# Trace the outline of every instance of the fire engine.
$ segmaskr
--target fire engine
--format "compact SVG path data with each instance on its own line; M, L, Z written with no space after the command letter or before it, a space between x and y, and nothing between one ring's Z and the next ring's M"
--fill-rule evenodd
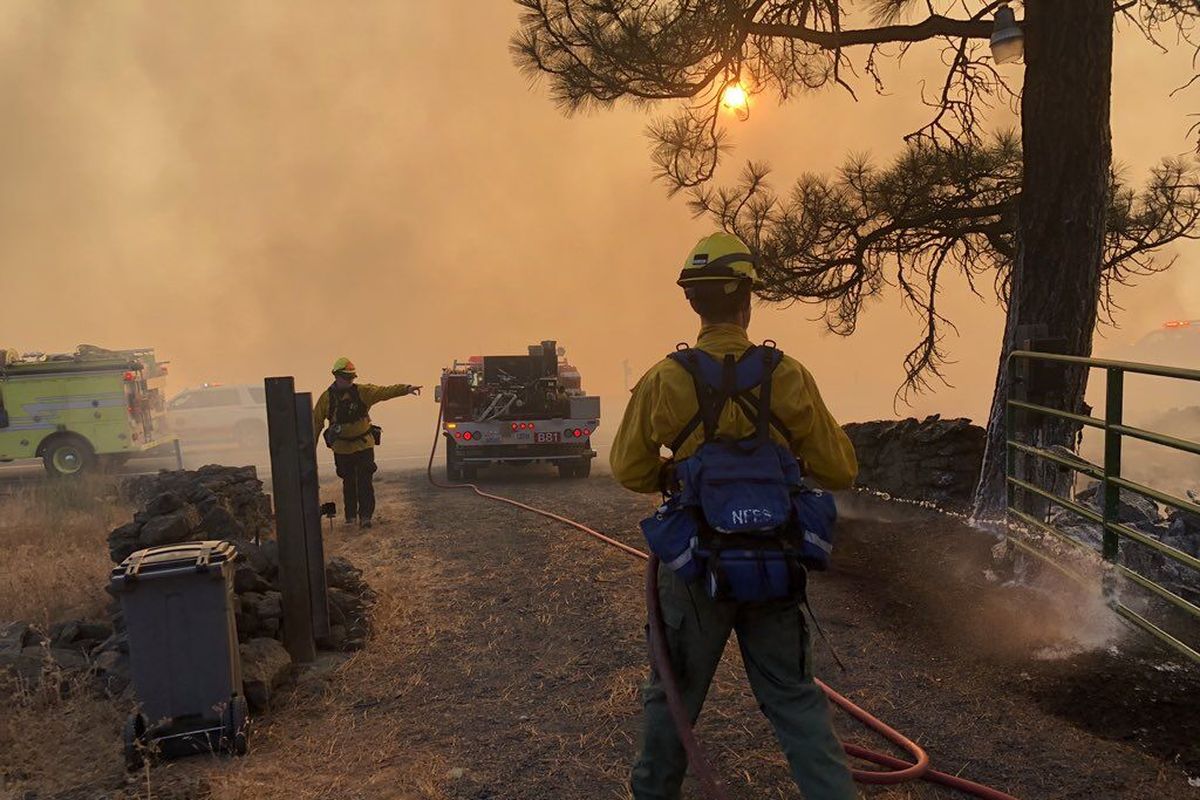
M442 432L446 442L446 472L451 480L473 479L480 467L493 464L527 464L540 462L556 464L561 478L587 478L595 454L590 440L600 423L600 398L584 394L580 372L565 359L565 352L551 339L529 347L526 355L474 356L444 369L434 398L443 406Z
M0 462L40 457L51 476L70 476L83 473L103 462L120 464L133 455L145 453L178 441L168 431L165 418L166 363L157 360L152 349L112 350L81 344L74 352L65 354L24 353L0 348Z

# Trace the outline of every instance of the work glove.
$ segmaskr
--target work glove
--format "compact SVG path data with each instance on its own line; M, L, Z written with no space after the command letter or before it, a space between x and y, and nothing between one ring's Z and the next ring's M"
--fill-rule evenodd
M420 395L421 393L422 386L415 386L410 385L406 389L404 393L406 395L411 394Z

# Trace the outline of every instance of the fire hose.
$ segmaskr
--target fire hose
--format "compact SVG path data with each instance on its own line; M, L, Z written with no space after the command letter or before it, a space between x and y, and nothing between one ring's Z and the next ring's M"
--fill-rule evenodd
M728 800L728 795L696 736L670 664L658 593L658 558L603 534L573 519L506 497L485 491L473 483L446 483L438 481L433 474L433 463L441 433L442 414L439 408L435 437L427 466L427 478L432 485L441 489L467 489L482 498L514 507L560 523L593 537L631 556L647 561L645 576L645 596L649 620L648 635L653 668L663 688L670 714L693 771L707 800ZM853 780L865 784L896 784L918 779L941 785L986 800L1019 800L1013 796L987 786L932 769L928 754L918 745L818 679L813 678L831 702L865 726L910 754L915 759L911 762L849 743L843 743L843 748L849 756L889 768L885 770L851 770Z

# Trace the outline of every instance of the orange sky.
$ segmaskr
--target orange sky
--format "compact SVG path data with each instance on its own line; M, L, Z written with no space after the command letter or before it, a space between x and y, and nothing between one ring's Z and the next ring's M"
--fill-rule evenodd
M81 341L116 347L152 345L173 362L173 389L206 380L257 381L267 374L296 374L299 384L320 388L335 357L351 355L366 381L434 384L442 364L477 352L522 351L528 342L557 337L583 371L587 386L612 398L605 416L615 424L626 358L637 373L695 331L695 320L672 284L685 252L709 228L652 182L642 112L627 109L566 119L512 67L507 48L517 9L505 1L315 3L296 0L79 3L13 0L0 6L0 160L1 345L26 350L68 350ZM928 50L891 73L888 96L877 97L863 84L859 103L836 91L803 97L782 108L760 97L748 122L732 124L736 143L726 178L748 158L770 160L780 187L802 170L827 171L851 152L870 151L885 160L927 116L917 93L937 50ZM813 369L834 412L845 421L892 415L892 395L919 324L891 298L872 308L851 340L824 335L810 308L759 311L751 334L774 339ZM1128 30L1119 36L1113 127L1116 156L1138 180L1161 155L1190 151L1187 131L1194 94L1167 95L1190 74L1187 52L1163 56ZM962 334L950 343L952 388L916 399L910 412L981 416L992 388L1001 313L955 286L946 303ZM1174 272L1123 295L1125 332L1107 333L1114 341L1139 335L1168 317L1200 316L1196 248L1187 248ZM414 425L435 413L428 396L392 416Z

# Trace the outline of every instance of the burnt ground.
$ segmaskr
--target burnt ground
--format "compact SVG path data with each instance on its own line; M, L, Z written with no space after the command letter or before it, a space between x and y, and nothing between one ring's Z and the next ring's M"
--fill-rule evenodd
M381 476L379 512L387 521L366 534L338 527L326 546L362 565L381 596L372 644L347 662L303 680L257 728L246 760L196 759L163 766L127 785L131 795L224 798L442 798L446 800L558 800L566 798L627 798L626 774L638 744L638 686L646 675L640 562L547 520L459 492L434 491L417 472ZM813 579L812 606L848 669L841 674L818 639L816 669L828 682L926 747L938 768L996 786L1021 798L1197 798L1186 776L1200 774L1200 671L1177 664L1137 636L1130 636L1092 596L1072 594L1057 581L1012 585L989 577L991 540L943 517L848 497L835 570ZM698 730L738 799L797 797L770 732L743 680L736 648L730 646ZM625 493L607 477L567 483L533 472L500 477L490 488L576 518L640 547L636 524L654 500ZM894 800L956 796L921 784L864 790L864 796ZM881 748L846 717L837 718L842 735ZM104 766L92 787L114 786L114 771Z

